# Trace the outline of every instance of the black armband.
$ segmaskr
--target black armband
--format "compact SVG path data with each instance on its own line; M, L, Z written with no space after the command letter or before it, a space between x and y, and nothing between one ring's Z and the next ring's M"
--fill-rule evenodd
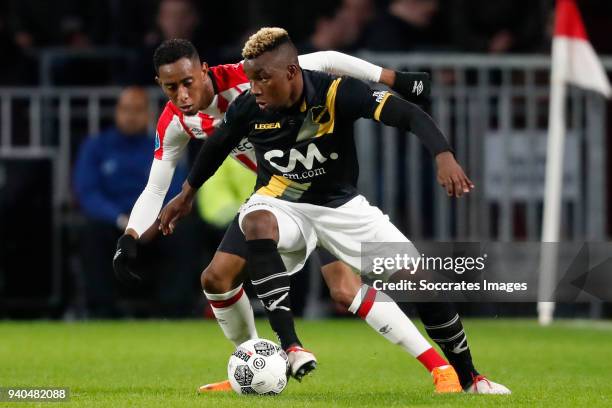
M385 124L414 133L427 148L434 157L440 153L447 151L453 152L451 147L446 138L430 116L417 106L400 98L393 96L389 96L382 107L380 114L380 121Z
M391 88L399 94L403 98L414 103L422 104L429 101L431 90L431 86L430 75L425 72L409 72L395 71L395 80L393 85Z

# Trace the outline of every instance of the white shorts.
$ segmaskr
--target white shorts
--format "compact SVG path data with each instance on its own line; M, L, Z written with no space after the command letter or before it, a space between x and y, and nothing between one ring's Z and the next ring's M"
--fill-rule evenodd
M279 234L278 248L288 273L292 274L302 269L307 259L318 244L359 273L370 274L369 266L362 265L362 243L380 243L382 248L387 243L405 243L411 256L419 257L417 249L389 220L388 216L375 206L370 205L366 198L361 195L357 196L338 208L332 208L303 203L296 203L258 194L254 194L240 209L239 221L241 229L244 217L252 211L266 210L274 214L277 219ZM384 279L396 271L387 271L384 275L376 277Z

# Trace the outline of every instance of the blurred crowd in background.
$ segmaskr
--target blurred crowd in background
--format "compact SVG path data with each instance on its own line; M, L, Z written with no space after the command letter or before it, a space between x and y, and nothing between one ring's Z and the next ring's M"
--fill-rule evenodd
M77 218L72 220L62 244L72 256L62 259L62 299L56 302L51 316L100 317L140 316L192 316L206 310L198 278L247 191L237 191L253 185L252 177L227 162L218 175L218 183L203 190L191 220L180 226L172 238L158 239L144 249L142 266L152 278L143 287L132 289L119 286L112 275L111 260L116 240L125 228L131 208L146 183L152 157L151 102L144 86L155 86L152 62L153 51L164 39L187 38L196 45L202 58L211 65L239 61L242 45L250 33L263 26L281 26L287 29L302 53L324 50L337 50L352 54L362 50L386 52L457 52L487 54L530 53L549 54L554 1L548 0L236 0L214 1L174 0L6 0L0 3L0 86L126 86L114 108L114 122L98 134L82 134L73 142L72 191ZM612 2L608 0L580 0L581 10L593 44L599 53L612 54L609 28L612 21ZM47 269L41 273L42 280L23 275L16 277L10 273L0 279L0 289L17 293L12 287L23 287L23 296L32 295L32 284L20 286L10 280L33 281L49 286ZM307 274L298 274L300 292L292 297L298 315L303 310L307 288L311 281ZM186 166L178 170L168 198L178 191L186 173ZM25 303L15 303L8 316L36 316L38 312L22 312ZM16 207L5 213L7 232L16 212ZM13 255L20 263L28 248L13 249ZM48 264L49 254L40 255L40 271ZM32 238L12 236L15 242L27 242ZM24 206L23 212L42 214ZM192 143L191 156L200 147ZM44 215L39 226L48 223ZM42 195L47 190L36 188Z
M0 3L0 53L14 63L0 65L0 84L39 84L38 69L43 51L62 49L66 57L53 61L53 85L153 84L154 75L150 61L153 50L162 40L170 38L187 38L196 44L203 58L212 65L239 60L241 47L249 33L262 26L271 25L286 27L302 52L333 49L350 53L362 49L409 52L450 51L484 53L526 53L545 52L549 50L553 4L551 0L313 0L307 1L265 0L228 0L220 2L187 0L106 0L92 1L70 0L6 0ZM612 3L605 0L583 0L581 8L596 49L602 53L610 53L612 48L606 33L612 13ZM75 54L90 53L90 57L71 58Z

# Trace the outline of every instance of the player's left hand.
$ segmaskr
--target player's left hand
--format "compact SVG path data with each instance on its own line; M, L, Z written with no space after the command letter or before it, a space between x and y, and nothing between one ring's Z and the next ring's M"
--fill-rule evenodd
M444 187L449 197L460 197L464 194L469 193L475 186L467 176L462 168L457 162L451 152L447 151L437 155L435 158L437 166L437 182Z
M180 219L191 212L193 201L195 191L186 190L184 185L183 191L176 196L162 209L158 218L160 219L159 229L162 231L163 235L168 235L173 233L177 222Z
M113 260L113 269L118 280L127 285L131 285L136 284L142 281L142 277L137 273L134 264L136 261L138 253L138 244L136 239L130 234L126 233L120 237L117 243L117 248Z

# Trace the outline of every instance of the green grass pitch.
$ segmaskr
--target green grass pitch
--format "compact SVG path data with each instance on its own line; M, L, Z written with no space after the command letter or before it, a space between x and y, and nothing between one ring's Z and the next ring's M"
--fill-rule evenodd
M298 321L298 329L304 344L315 352L319 360L319 368L301 383L292 380L282 395L274 397L239 396L232 393L198 395L195 391L199 384L225 379L227 359L233 348L224 338L214 321L143 321L68 323L44 322L0 322L0 386L43 386L70 387L71 401L52 406L137 407L319 407L342 406L494 407L507 406L544 407L612 407L612 323L602 322L566 321L545 329L528 320L467 320L465 324L476 364L481 372L511 388L513 396L434 395L429 375L415 360L371 330L367 325L356 319L341 320ZM266 321L258 321L260 337L274 339ZM21 407L36 405L28 403L12 404L0 402L0 406Z

